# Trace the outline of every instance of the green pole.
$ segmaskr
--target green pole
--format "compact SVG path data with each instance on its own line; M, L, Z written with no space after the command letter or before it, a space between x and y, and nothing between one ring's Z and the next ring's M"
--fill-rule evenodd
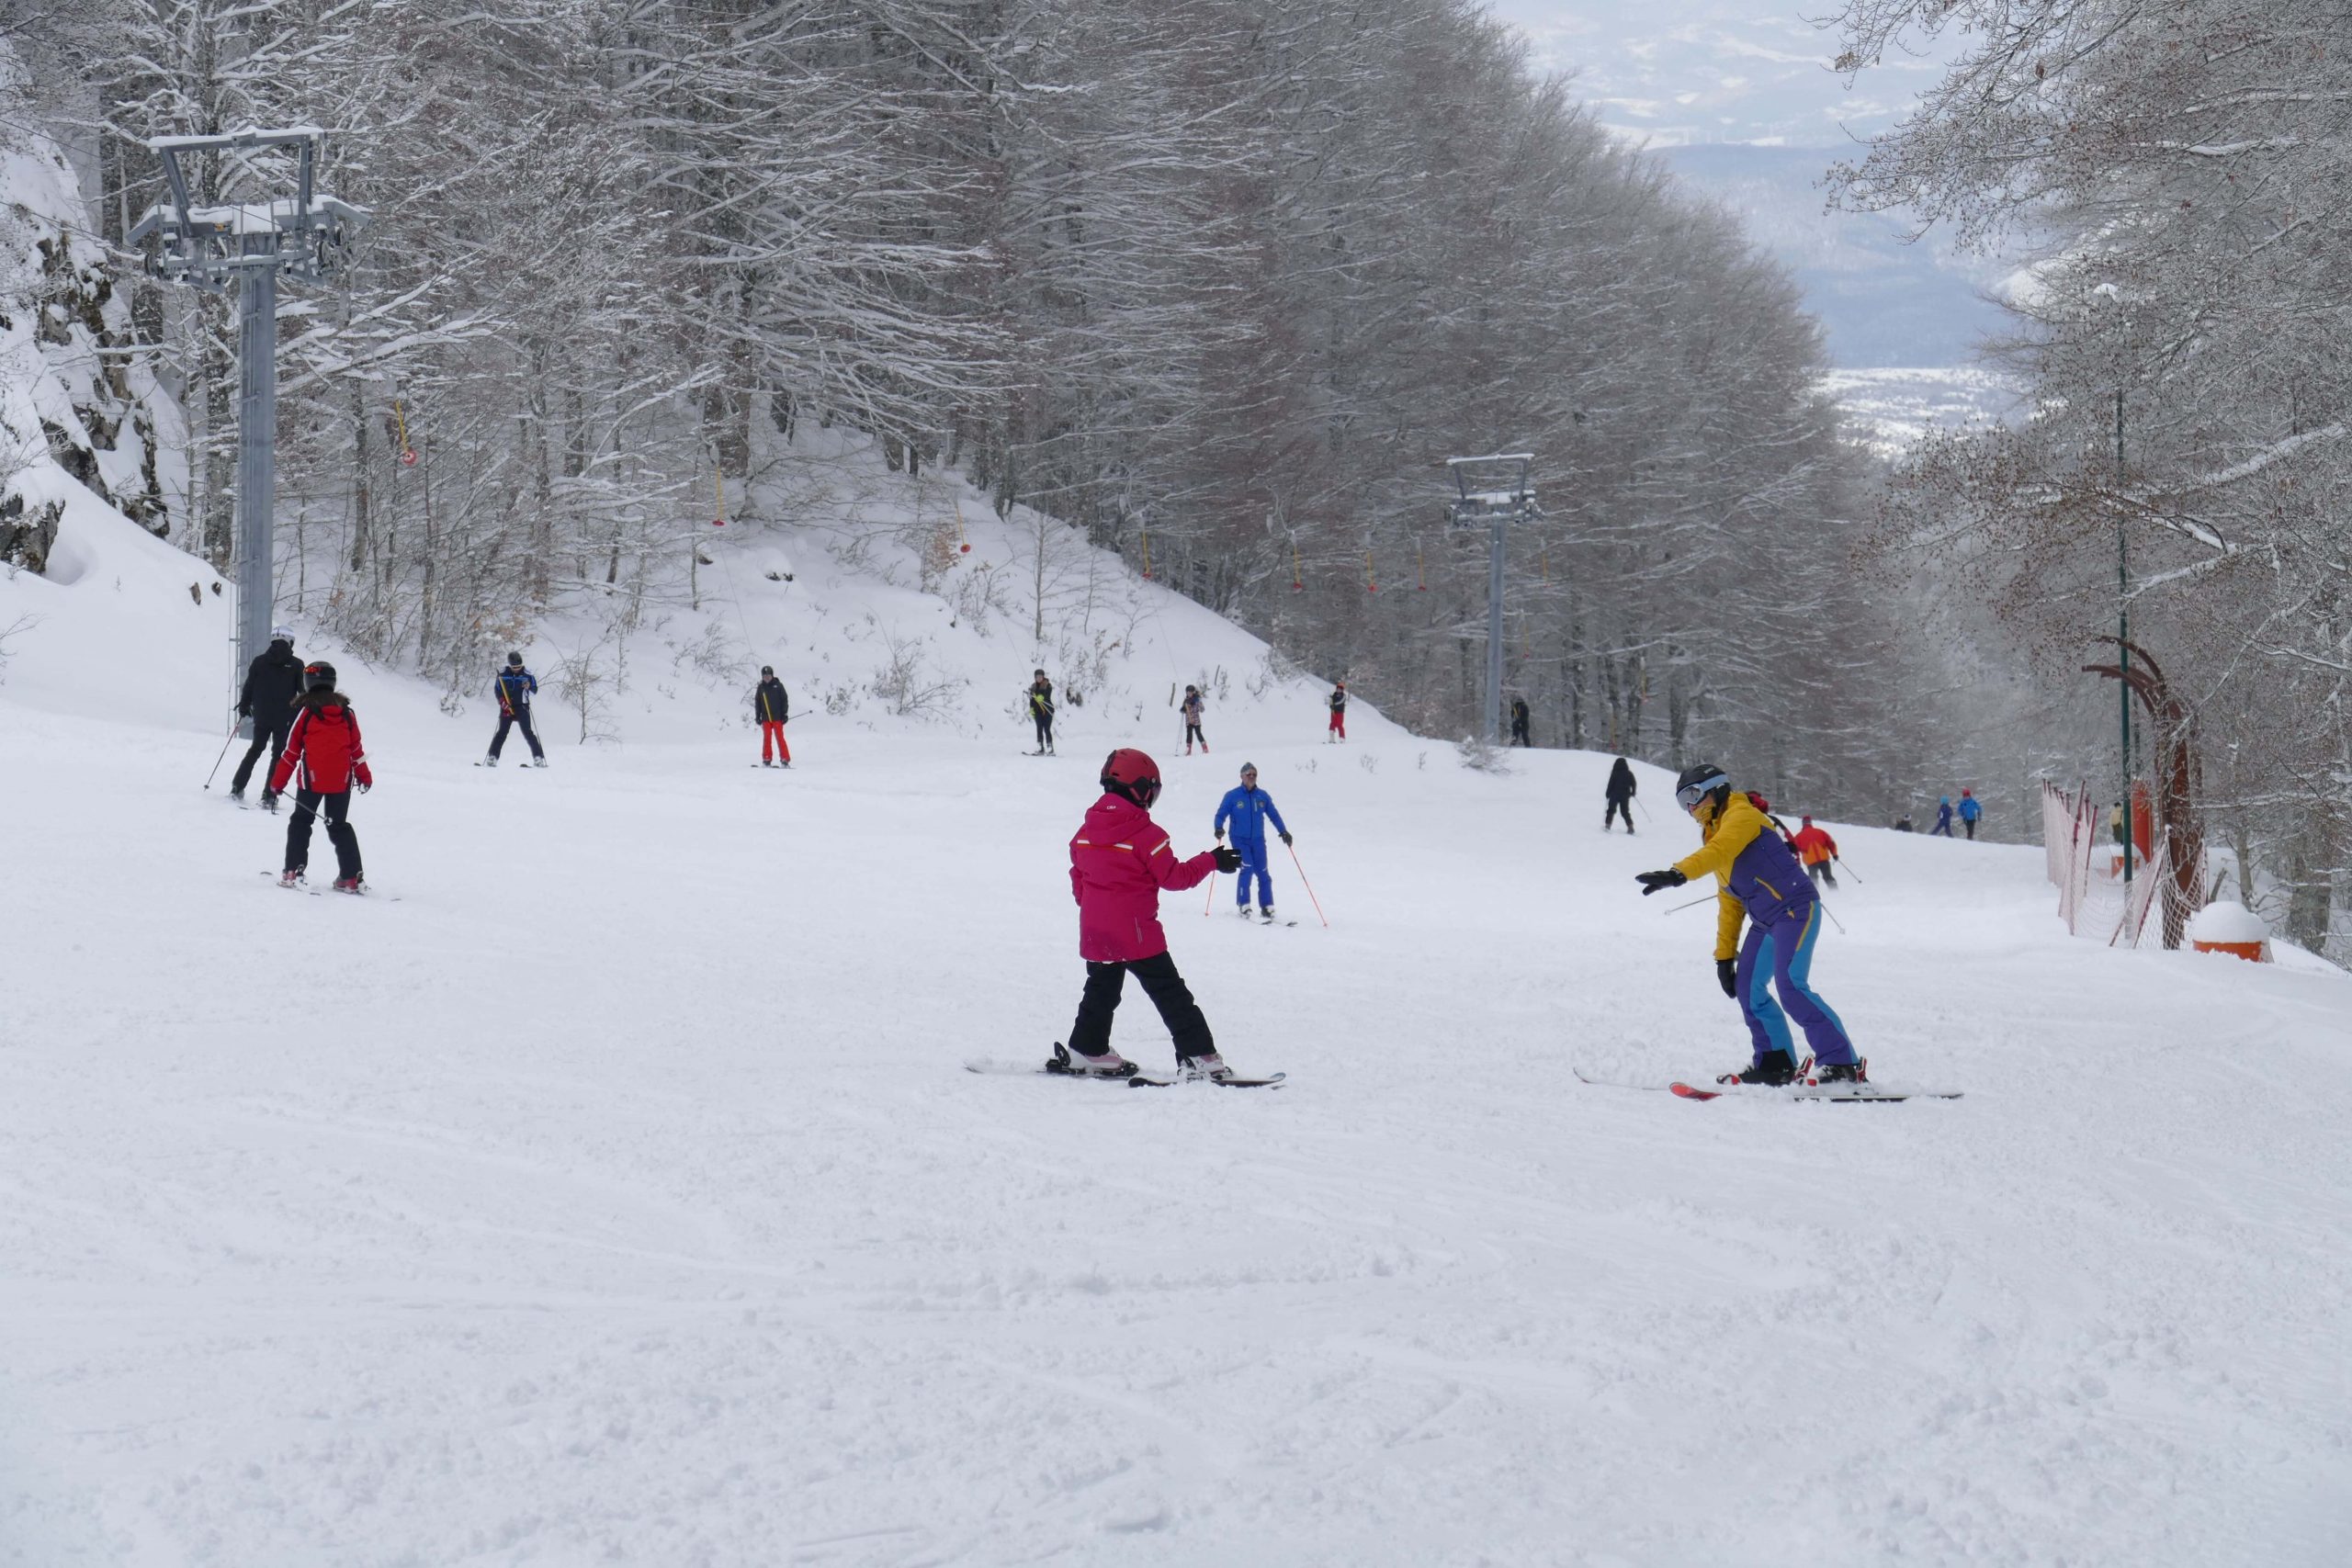
M2123 834L2122 878L2128 895L2133 876L2133 809L2132 769L2128 605L2129 583L2126 528L2122 504L2124 468L2124 392L2120 384L2115 392L2115 437L2117 466L2120 666L2125 678L2119 682Z

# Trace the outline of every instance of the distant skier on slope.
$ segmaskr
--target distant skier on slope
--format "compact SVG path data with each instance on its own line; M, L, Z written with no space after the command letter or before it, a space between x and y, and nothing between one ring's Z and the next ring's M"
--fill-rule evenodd
M763 665L761 671L762 678L754 692L754 717L762 732L762 766L776 766L772 757L780 751L782 766L788 769L792 764L785 731L789 716L789 696L772 666Z
M1054 750L1052 728L1056 710L1053 683L1043 670L1035 670L1032 685L1025 694L1029 711L1036 733L1037 755L1052 754Z
M539 688L535 676L528 671L519 651L510 651L505 667L493 677L501 711L500 721L483 765L496 767L511 728L519 726L534 759L525 766L546 768L545 754L531 719L531 699Z
M1326 743L1345 742L1345 713L1347 703L1346 686L1344 681L1335 682L1334 689L1327 700L1329 715Z
M297 887L305 878L312 824L322 812L338 863L337 891L356 894L363 891L363 867L356 837L347 819L354 784L363 794L372 787L372 775L365 755L360 732L347 698L335 690L336 672L331 664L317 661L304 668L306 690L285 750L272 769L266 800L275 800L300 769L296 808L289 819L281 886Z
M1982 804L1973 795L1973 789L1963 788L1957 813L1964 827L1966 837L1972 841L1975 840L1977 824L1983 813Z
M1523 697L1513 697L1510 705L1510 744L1523 748L1531 746L1530 730L1531 711Z
M236 709L240 717L253 720L252 744L232 775L229 798L241 803L264 748L268 748L273 769L285 750L303 691L303 663L291 649L295 634L289 626L275 626L268 648L251 661Z
M1223 797L1213 822L1215 836L1222 844L1230 820L1234 848L1240 860L1237 886L1238 912L1246 918L1250 912L1250 887L1253 875L1259 887L1261 917L1269 924L1274 920L1265 840L1265 822L1271 818L1276 834L1287 847L1294 840L1269 794L1258 788L1258 769L1246 762L1239 773L1240 784Z
M1939 836L1952 837L1953 806L1949 795L1939 796L1937 818L1928 836Z
M1804 1030L1824 1082L1865 1082L1866 1069L1838 1017L1809 987L1807 976L1821 923L1820 898L1792 853L1749 795L1733 791L1727 775L1709 763L1686 768L1678 780L1676 802L1700 824L1703 847L1667 870L1638 874L1645 897L1710 873L1719 877L1719 918L1715 953L1718 980L1726 995L1738 1002L1751 1035L1752 1061L1745 1070L1719 1077L1722 1082L1781 1085L1793 1081L1797 1068L1786 1016L1793 1016ZM1775 1004L1767 981L1779 990L1781 1004ZM1744 943L1740 933L1744 917L1748 922Z
M1631 813L1631 803L1637 792L1637 782L1626 758L1620 756L1614 761L1606 787L1607 808L1604 815L1604 832L1608 831L1613 820L1622 816L1629 836L1634 832Z
M1202 727L1204 703L1197 686L1187 684L1181 710L1183 718L1185 754L1191 756L1196 740L1203 754L1207 754L1208 750Z
M1802 818L1802 829L1791 839L1791 847L1796 851L1801 863L1815 880L1833 888L1837 887L1833 866L1838 855L1838 847L1833 838L1825 830L1815 826L1812 818L1808 816Z
M1223 846L1181 862L1171 853L1170 837L1148 814L1162 787L1157 762L1140 750L1122 748L1107 756L1098 780L1103 794L1090 809L1069 845L1072 894L1080 908L1080 954L1087 966L1087 981L1067 1045L1068 1070L1084 1076L1132 1077L1139 1069L1110 1047L1111 1026L1127 973L1134 972L1171 1034L1180 1076L1224 1077L1231 1075L1216 1049L1208 1024L1172 962L1157 912L1159 891L1189 889L1217 870L1237 871L1240 857Z

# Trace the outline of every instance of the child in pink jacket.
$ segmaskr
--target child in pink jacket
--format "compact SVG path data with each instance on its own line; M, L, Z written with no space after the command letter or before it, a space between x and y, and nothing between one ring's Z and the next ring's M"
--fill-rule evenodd
M1061 1069L1080 1076L1133 1077L1139 1069L1110 1047L1111 1028L1127 972L1134 972L1172 1035L1180 1075L1227 1077L1205 1020L1173 963L1157 914L1159 892L1194 887L1215 871L1237 871L1239 856L1223 846L1181 862L1173 855L1169 836L1148 814L1162 785L1156 761L1139 750L1121 748L1106 759L1099 782L1103 791L1070 842L1072 890L1080 912L1080 952L1089 974L1067 1048L1057 1044L1055 1063Z

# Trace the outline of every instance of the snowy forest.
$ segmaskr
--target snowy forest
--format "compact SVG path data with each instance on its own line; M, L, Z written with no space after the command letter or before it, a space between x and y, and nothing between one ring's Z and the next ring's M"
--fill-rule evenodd
M2346 103L2345 17L2320 0L2163 6L2138 0L1850 0L1824 44L1860 84L1908 38L1962 39L1953 72L1829 182L1829 200L1905 213L2025 265L1999 358L2024 389L2022 418L1926 442L1890 467L1849 436L1821 385L1822 341L1785 272L1530 65L1517 35L1461 0L1182 0L1147 8L1096 0L515 0L488 12L463 0L96 0L64 10L10 0L22 97L86 163L109 245L160 194L149 138L281 123L328 128L326 186L372 216L336 280L282 307L281 597L352 645L457 690L518 631L557 612L633 622L695 592L695 539L718 510L752 523L814 429L856 437L898 474L957 469L996 501L1051 514L1427 735L1475 728L1485 647L1485 537L1448 528L1446 457L1530 450L1544 514L1511 536L1505 679L1532 705L1539 744L1604 748L1669 764L1719 755L1785 797L1875 820L1966 782L1996 799L1995 836L2030 836L2032 780L2117 777L2116 690L2083 670L2114 657L2122 555L2133 639L2159 659L2191 719L2153 737L2134 770L2188 756L2209 841L2233 848L2245 895L2324 946L2352 853L2352 630L2343 602ZM230 308L137 277L132 328L188 420L189 504L142 513L158 532L227 564L235 414ZM284 173L262 161L202 171L217 190L264 190Z
M2321 947L2352 857L2352 534L2345 514L2352 476L2352 16L2332 0L1851 0L1842 10L1847 68L1863 75L1925 29L1968 40L1967 52L1898 129L1837 174L1838 199L1860 208L1908 209L1982 247L2018 246L2035 258L2014 298L2015 334L1998 352L2023 384L2031 416L2007 427L1927 441L1893 479L1882 543L1905 570L1966 574L2050 690L2079 682L2128 606L2132 640L2155 655L2188 712L2183 743L2208 841L2232 846L2249 904L2257 867L2278 880L2289 934Z

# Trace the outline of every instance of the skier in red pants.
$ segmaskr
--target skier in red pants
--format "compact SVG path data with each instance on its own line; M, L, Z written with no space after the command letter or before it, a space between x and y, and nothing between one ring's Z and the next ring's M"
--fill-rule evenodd
M1347 699L1344 681L1335 682L1335 688L1327 700L1329 712L1327 743L1345 741L1345 714Z
M789 716L788 694L771 666L762 666L762 678L754 694L754 716L762 732L762 766L774 766L775 754L781 752L781 765L787 769L791 767L791 759L785 734L785 728Z
M1049 1070L1080 1076L1129 1077L1139 1069L1110 1047L1111 1026L1127 973L1135 973L1171 1033L1180 1077L1229 1077L1204 1018L1173 964L1157 913L1159 892L1193 887L1216 871L1237 871L1240 857L1223 846L1181 862L1171 853L1170 837L1148 814L1162 787L1157 763L1140 750L1120 749L1107 757L1099 780L1102 792L1070 842L1071 885L1080 910L1081 957L1086 961L1087 981L1067 1046L1057 1043Z

